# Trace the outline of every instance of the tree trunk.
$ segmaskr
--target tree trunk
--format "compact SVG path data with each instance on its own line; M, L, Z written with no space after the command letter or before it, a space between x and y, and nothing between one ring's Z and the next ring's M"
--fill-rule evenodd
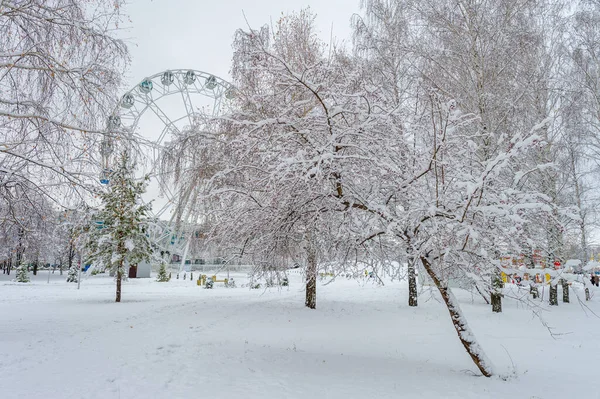
M418 297L416 276L415 269L415 257L408 257L408 285L409 291L408 304L410 307L414 307L418 306Z
M535 299L537 299L539 297L539 293L538 288L536 285L532 284L530 286L530 293L532 294L532 298Z
M492 287L491 297L492 311L498 313L502 313L502 289L504 285L500 271L496 270L493 275L491 283Z
M551 283L549 291L549 304L552 306L558 306L558 292L557 285L554 285Z
M502 294L495 292L491 292L491 297L492 311L497 313L501 313L502 311L502 302L501 300Z
M116 302L120 302L121 300L121 292L122 276L123 264L121 263L118 268L116 278Z
M306 295L305 306L306 306L312 309L316 309L316 291L317 269L316 255L311 243L311 246L308 251L308 258L306 274Z
M569 287L568 283L566 279L562 279L561 282L563 293L563 299L562 297L563 303L568 303L570 302L569 297Z
M474 363L483 375L487 377L491 377L493 373L492 368L492 364L487 358L468 325L464 317L457 301L446 284L441 281L438 277L432 266L426 258L421 257L424 268L435 284L441 295L446 305L451 317L455 329L462 344Z

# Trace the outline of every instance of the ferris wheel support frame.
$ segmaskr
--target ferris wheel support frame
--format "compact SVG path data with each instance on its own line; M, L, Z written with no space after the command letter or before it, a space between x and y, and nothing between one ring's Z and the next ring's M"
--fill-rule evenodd
M162 122L164 126L157 140L144 143L151 148L152 156L151 174L155 172L162 147L163 142L169 132L182 133L176 124L187 118L190 125L195 125L194 117L203 113L196 112L190 94L197 94L213 99L212 112L206 117L214 117L219 114L223 102L235 96L235 89L230 83L210 73L192 69L176 69L160 72L144 79L124 94L112 114L108 117L107 130L110 134L106 135L101 143L100 152L103 168L100 179L101 184L109 185L111 169L111 158L115 145L113 137L135 139L139 121L149 109ZM191 234L180 244L184 231L176 231L174 236L172 227L172 218L167 228L168 233L159 234L161 240L167 235L170 242L170 254L183 249L183 254L179 269L180 273L184 268L189 249ZM180 94L185 110L185 115L173 120L155 103L163 98ZM154 218L157 219L171 204L173 199L167 197L168 201ZM161 190L174 198L174 196L169 187L161 185ZM182 222L187 224L187 221L176 221L177 227Z

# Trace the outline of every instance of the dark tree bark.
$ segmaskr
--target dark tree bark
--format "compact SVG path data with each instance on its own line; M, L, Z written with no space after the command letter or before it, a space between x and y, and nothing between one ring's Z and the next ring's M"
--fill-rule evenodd
M492 311L497 313L501 313L502 311L502 303L501 298L502 294L494 292L492 293L491 294L491 299Z
M116 302L120 302L121 300L121 289L122 279L122 275L121 266L117 272L116 281Z
M502 313L502 289L504 285L502 279L500 271L495 271L491 281L492 285L492 291L490 296L492 307L492 311L498 313Z
M562 297L563 303L568 303L570 302L569 293L569 287L568 283L566 279L561 279L561 283L563 292L563 299Z
M557 285L555 285L551 283L550 285L549 294L549 304L552 306L558 306L558 292Z
M312 309L316 309L316 291L317 269L317 265L316 254L314 248L310 247L308 251L308 258L306 274L306 295L305 306Z
M418 297L416 276L415 269L415 257L408 257L408 283L409 291L408 304L410 307L414 307L418 306Z
M530 292L532 296L533 299L537 299L539 297L539 293L538 288L535 284L531 284L530 287Z
M458 304L447 285L439 279L431 264L425 257L420 257L425 270L431 278L439 291L446 305L451 317L452 322L458 335L459 339L474 363L483 375L490 378L493 374L491 362L486 357L482 349L476 340L466 321Z

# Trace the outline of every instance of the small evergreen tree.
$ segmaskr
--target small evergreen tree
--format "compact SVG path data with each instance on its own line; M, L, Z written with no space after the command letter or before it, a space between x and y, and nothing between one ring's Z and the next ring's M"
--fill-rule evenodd
M236 286L235 280L233 278L229 278L231 279L228 279L226 285L225 283L225 287L230 288L235 288Z
M167 276L166 265L163 261L160 266L159 271L157 277L157 282L168 282L170 278L170 274L168 275Z
M86 245L91 261L95 261L107 266L110 271L116 275L116 303L121 301L121 284L123 277L127 275L124 268L126 264L137 264L143 261L149 261L152 253L152 247L145 231L145 220L151 204L141 204L141 196L145 191L148 175L141 181L135 181L133 176L134 166L130 161L128 153L124 151L119 157L117 168L110 176L109 190L101 193L102 209L95 215L102 223L101 228L91 227Z
M77 283L78 281L78 270L77 266L74 265L69 269L67 279L66 281L69 282Z
M30 279L28 275L28 269L27 265L23 259L20 264L16 271L16 281L18 282L25 283L30 282Z

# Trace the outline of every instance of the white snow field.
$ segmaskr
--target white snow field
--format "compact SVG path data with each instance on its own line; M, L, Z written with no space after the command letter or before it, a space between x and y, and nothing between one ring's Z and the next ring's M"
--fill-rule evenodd
M572 301L549 310L543 302L534 307L558 336L553 338L529 307L505 297L503 314L494 314L481 298L460 290L454 290L479 341L503 377L481 378L457 338L446 310L436 293L422 292L418 308L408 308L406 282L387 282L383 288L366 281L340 279L318 287L317 310L305 309L300 275L292 275L289 289L250 290L246 288L226 289L219 284L212 290L203 289L191 281L174 280L163 284L150 279L129 280L123 286L123 303L114 303L114 280L101 275L85 279L79 291L56 273L47 285L45 270L27 284L17 284L0 273L0 399L58 398L384 398L561 398L600 398L597 364L600 353L600 320L594 313L600 316L600 291L594 287L595 297L583 307L572 292Z

